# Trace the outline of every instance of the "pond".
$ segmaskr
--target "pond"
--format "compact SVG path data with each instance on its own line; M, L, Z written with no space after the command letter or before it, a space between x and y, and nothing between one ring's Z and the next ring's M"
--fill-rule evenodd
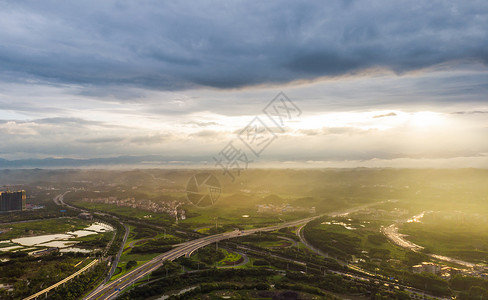
M70 239L82 237L107 232L115 230L109 225L96 222L81 230L71 231L64 233L35 236L18 238L4 241L6 244L9 243L8 247L0 248L0 251L23 250L28 250L22 248L27 247L55 247L64 249L60 252L79 252L88 253L92 251L92 250L71 247L80 241L70 241ZM13 242L16 245L12 245Z
M33 246L57 240L64 240L69 239L74 237L73 235L67 234L51 234L49 235L45 235L29 237L18 238L16 239L12 239L12 242L15 243L19 244L23 246Z

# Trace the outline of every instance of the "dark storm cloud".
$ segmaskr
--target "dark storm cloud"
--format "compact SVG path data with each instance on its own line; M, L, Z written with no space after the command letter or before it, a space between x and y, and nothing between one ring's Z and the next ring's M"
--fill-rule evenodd
M0 73L21 79L27 77L45 81L80 84L91 88L85 94L122 98L132 97L116 90L106 91L96 86L132 85L144 88L174 90L202 86L229 88L265 83L279 83L302 79L349 74L373 67L383 67L401 73L451 61L470 60L488 64L488 1L395 1L379 0L375 1L310 1L305 3L294 1L256 2L201 1L175 2L142 1L135 2L95 1L60 2L56 1L28 2L0 2Z

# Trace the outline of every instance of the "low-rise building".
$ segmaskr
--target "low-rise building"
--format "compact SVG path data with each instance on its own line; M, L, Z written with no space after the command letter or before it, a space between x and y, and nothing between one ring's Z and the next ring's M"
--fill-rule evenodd
M81 213L77 216L81 219L88 220L93 220L93 215L89 213L83 212L85 213Z
M416 265L412 266L412 272L415 273L420 273L424 272L424 269L422 265Z
M413 273L421 273L425 272L435 274L439 274L441 271L441 266L437 264L430 262L422 262L422 263L418 265L414 265L412 268Z

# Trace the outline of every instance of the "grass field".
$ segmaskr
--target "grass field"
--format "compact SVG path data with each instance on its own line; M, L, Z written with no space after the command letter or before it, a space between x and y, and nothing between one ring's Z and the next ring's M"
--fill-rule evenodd
M383 261L390 259L404 260L407 250L396 246L389 242L380 232L380 221L371 220L365 221L354 220L342 218L329 219L312 227L315 234L312 235L317 239L316 243L308 237L309 241L313 244L322 243L333 249L338 249L355 256L358 258L362 257L367 261L375 259L379 259ZM327 253L327 249L321 249ZM343 223L342 225L333 223Z
M119 262L117 266L118 267L120 271L119 272L115 272L111 279L111 281L112 281L122 276L134 268L127 270L126 268L127 262L131 261L135 261L137 262L137 266L136 267L141 265L150 260L160 254L159 253L143 254L131 254L129 249L122 254Z
M260 213L256 212L256 207L238 208L228 208L215 206L215 207L204 209L197 208L192 210L192 214L197 214L197 216L191 216L184 220L180 221L181 224L186 224L190 226L190 228L195 229L207 225L215 225L216 221L219 225L232 224L237 224L246 229L264 226L268 224L275 224L298 219L310 216L308 213L286 213L282 214Z
M111 213L118 215L130 217L150 221L156 223L167 223L173 221L168 214L162 213L157 213L143 210L139 209L134 209L130 207L124 207L122 206L118 207L110 204L85 202L81 201L77 201L72 204L85 208L93 210L106 212Z
M124 249L126 249L130 243L134 241L135 234L134 229L136 228L132 225L128 225L129 231L129 233L125 244L124 245Z
M457 213L437 213L426 214L421 223L405 223L400 228L400 232L408 235L407 239L426 248L427 252L453 257L476 263L486 263L488 260L488 225L483 216Z
M50 234L63 233L68 231L79 230L84 228L92 222L82 220L77 218L59 218L57 219L50 219L38 221L22 223L10 224L6 226L8 230L7 230L0 234L0 240L12 239L27 236Z
M240 254L232 252L230 252L224 249L221 249L225 256L226 257L218 262L218 266L224 266L226 267L234 265L239 263L239 260L243 259L243 258Z
M237 225L250 228L259 227L298 219L310 216L308 212L292 212L279 214L275 213L257 213L257 202L266 200L250 198L240 199L244 196L239 196L224 194L218 202L211 207L205 208L199 208L192 205L187 205L183 208L187 211L187 218L178 222L189 229L195 229L207 225L211 226L217 222L220 225ZM155 213L147 211L139 210L128 207L118 207L113 205L102 203L83 202L79 200L73 201L74 204L88 209L108 212L113 214L130 217L161 224L167 224L175 222L168 214L162 213Z
M288 247L292 246L292 243L290 241L286 240L282 240L278 241L265 241L261 242L253 243L253 245L264 248L281 248Z
M132 250L131 243L133 247L140 246L150 240L159 239L164 238L164 233L159 233L155 236L151 238L147 238L135 239L135 227L129 224L129 235L127 240L124 246L124 251L121 256L117 267L119 271L112 276L111 280L114 280L122 276L130 270L127 270L126 267L127 262L132 261L136 261L138 266L150 260L155 257L162 253L149 253L145 254L139 253L131 253ZM172 235L166 233L166 238L177 238ZM139 241L143 243L138 244Z

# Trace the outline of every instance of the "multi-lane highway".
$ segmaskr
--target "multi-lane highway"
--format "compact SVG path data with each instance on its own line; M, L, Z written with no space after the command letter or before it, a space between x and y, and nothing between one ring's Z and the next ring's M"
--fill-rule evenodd
M331 213L283 223L267 227L238 231L238 230L210 236L186 242L179 245L171 250L156 257L128 273L115 281L101 286L83 299L110 299L114 298L122 291L138 280L149 274L163 265L164 261L171 261L183 256L188 256L200 248L219 241L236 237L248 235L258 232L263 232L274 231L282 228L296 226L308 222L325 215L335 216L348 214L381 203L379 202L348 209L344 211Z
M282 228L295 226L299 225L303 225L317 218L327 215L332 217L337 216L343 216L366 208L372 206L377 205L384 202L378 202L352 208L347 210L325 214L294 221L282 223L276 225L260 228L245 230L241 231L237 230L220 234L209 236L179 244L171 250L156 257L114 281L109 283L104 282L83 299L113 299L135 282L141 279L162 266L165 261L171 261L183 256L189 256L197 250L210 244L235 237L244 236L260 232L274 231ZM57 204L70 206L63 202L63 194L56 197L54 200ZM417 291L409 287L403 287L413 293L420 293L423 291ZM392 233L392 226L386 229L384 234L390 233L390 240ZM301 226L297 233L303 242L303 237L301 233L302 226ZM113 267L116 267L118 261L115 261ZM398 239L398 234L394 236ZM344 273L343 275L352 276ZM128 232L126 228L126 237ZM358 279L367 279L358 277Z
M272 231L286 227L296 226L297 225L308 222L318 217L319 216L313 217L262 228L252 229L241 231L235 230L235 231L223 233L194 240L183 243L169 251L158 256L128 273L117 280L103 286L84 298L87 299L112 299L119 293L131 285L131 284L149 274L163 265L164 261L171 261L183 256L189 255L200 248L219 241L236 237L248 235L261 231L261 232Z
M116 269L120 258L124 249L124 246L127 240L129 233L129 227L125 224L123 224L125 232L121 244L120 248L112 263L111 269L105 280L105 282L109 281L110 279L113 275ZM110 241L113 242L114 238ZM114 237L115 239L115 234Z
M103 288L103 283L106 283L113 275L115 271L122 253L124 244L125 244L129 234L129 229L127 225L123 224L125 232L124 237L123 237L119 251L112 261L112 265L108 274L106 278L101 285L97 287L93 293ZM53 200L55 204L68 207L74 210L85 212L89 212L83 209L72 206L64 202L64 196L70 191L66 191L65 193L57 195ZM105 256L110 248L116 237L116 233L115 231L113 237L107 246L103 254ZM83 299L87 299L86 297Z

